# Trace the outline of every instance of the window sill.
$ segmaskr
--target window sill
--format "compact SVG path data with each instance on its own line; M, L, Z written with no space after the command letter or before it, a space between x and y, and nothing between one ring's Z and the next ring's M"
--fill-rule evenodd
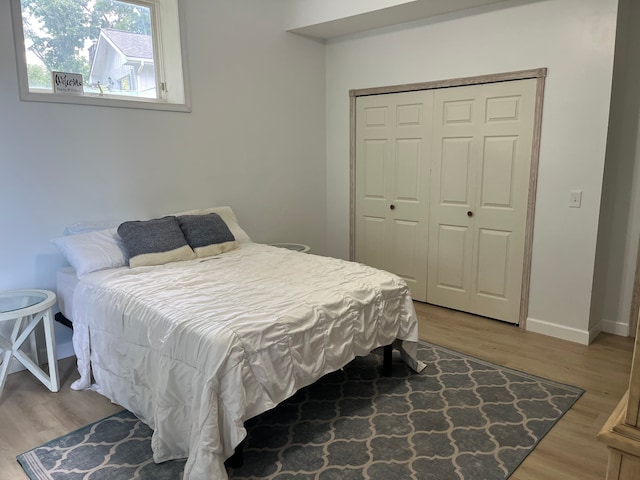
M171 103L150 99L139 98L131 99L125 99L88 94L82 95L73 95L46 93L29 92L25 93L21 92L20 99L26 101L83 105L152 110L160 111L191 112L191 106L189 102L181 103Z

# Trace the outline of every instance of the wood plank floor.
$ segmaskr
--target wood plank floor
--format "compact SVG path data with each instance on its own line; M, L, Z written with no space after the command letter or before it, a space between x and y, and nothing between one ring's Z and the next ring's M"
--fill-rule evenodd
M633 339L601 333L591 345L585 346L525 331L517 327L491 320L416 302L422 339L505 366L553 380L583 388L586 392L545 437L509 479L518 480L604 480L607 463L607 448L596 440L596 435L627 389L633 348Z
M605 478L607 455L606 447L595 440L597 433L627 388L633 345L632 339L602 333L589 347L529 332L503 323L416 302L422 339L502 365L583 388L586 392L574 406L539 444L512 476L511 480L601 480ZM60 393L51 393L27 371L9 375L0 403L0 479L23 480L27 478L15 459L16 455L113 413L121 409L94 392L79 392L70 390L69 386L77 377L74 357L59 361L59 367L63 385Z

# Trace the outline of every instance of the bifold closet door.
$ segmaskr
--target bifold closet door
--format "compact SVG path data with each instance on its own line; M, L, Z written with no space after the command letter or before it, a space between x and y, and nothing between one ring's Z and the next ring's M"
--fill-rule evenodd
M357 97L356 103L356 144L355 257L356 261L389 271L402 277L408 283L414 300L426 301L428 247L427 242L429 210L429 177L433 105L433 91L420 91L394 94Z
M433 151L432 149L427 302L518 324L520 307L536 91L536 79L440 89L434 92Z

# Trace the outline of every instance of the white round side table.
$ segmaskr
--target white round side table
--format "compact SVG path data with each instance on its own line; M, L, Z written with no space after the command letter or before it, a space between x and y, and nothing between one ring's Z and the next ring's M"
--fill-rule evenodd
M10 337L5 337L0 334L0 346L2 363L0 367L0 395L1 397L8 372L9 363L13 356L23 365L51 391L56 392L60 389L53 321L52 308L56 301L56 294L47 290L29 289L0 292L0 322L15 321ZM48 364L48 374L21 349L22 345L30 338L32 353L37 360L34 330L41 322L44 328Z
M310 247L306 245L302 244L294 243L272 243L268 245L283 248L296 251L303 253L307 253L310 251Z

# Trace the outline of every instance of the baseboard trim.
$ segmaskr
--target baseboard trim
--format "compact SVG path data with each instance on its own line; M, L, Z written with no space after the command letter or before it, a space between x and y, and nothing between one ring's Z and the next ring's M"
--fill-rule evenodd
M602 330L603 332L617 335L627 337L630 335L630 327L628 323L618 322L610 320L604 319L601 321L602 325Z
M585 345L589 345L601 331L600 323L588 331L560 325L545 321L539 320L529 317L526 323L526 330L531 332L538 333Z

